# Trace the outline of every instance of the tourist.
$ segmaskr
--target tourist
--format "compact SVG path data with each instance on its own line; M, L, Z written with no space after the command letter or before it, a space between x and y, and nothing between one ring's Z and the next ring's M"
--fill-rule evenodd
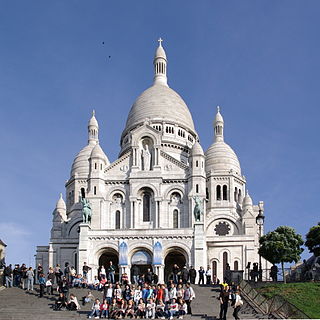
M61 281L61 278L63 274L63 272L62 272L59 264L58 263L54 269L54 273L56 278L56 282L57 286Z
M132 294L132 289L131 291L130 285L127 284L127 286L126 284L123 292L123 299L128 302L130 299L131 301L133 297Z
M95 276L93 282L93 288L94 290L98 290L100 285L100 282L97 276Z
M184 266L181 271L181 277L183 284L186 284L188 282L189 278L189 272L186 266Z
M240 319L238 315L239 311L240 311L241 307L243 304L243 302L240 295L240 292L237 290L235 293L235 300L233 305L234 309L233 316L235 319L235 320L239 320Z
M174 264L172 269L173 277L173 281L176 285L178 283L179 279L179 277L180 269L177 264Z
M116 315L118 311L118 304L116 299L114 298L113 297L111 304L109 304L109 318L111 319L115 319Z
M219 296L220 306L220 312L219 319L222 320L226 320L227 316L227 311L228 307L229 297L228 287L224 287L224 288L221 292Z
M184 291L184 295L183 299L185 302L187 306L187 313L191 315L192 315L191 303L194 298L195 298L195 294L194 291L189 282L186 285L186 289Z
M173 298L169 306L169 309L170 319L173 319L173 317L178 315L179 313L179 308L178 303L177 303L175 298Z
M115 299L116 297L117 302L119 302L122 298L122 291L119 284L117 283L115 287L113 295Z
M69 285L66 277L64 276L60 282L58 286L58 291L64 293L65 296L68 297L69 291Z
M115 282L115 271L116 271L115 267L112 262L111 260L109 263L108 271L107 269L108 273L108 279L113 285Z
M206 274L206 284L209 285L211 284L212 271L210 267L208 266L207 270L205 274Z
M134 290L134 293L133 298L135 305L138 305L139 302L142 297L142 288L143 287L139 286Z
M26 272L27 274L28 269L25 264L22 264L21 269L20 267L21 277L21 285L22 289L26 290L27 288L27 277Z
M165 319L165 314L166 316L165 309L165 305L162 299L158 299L157 301L156 310L156 318Z
M270 270L270 277L271 277L273 282L277 282L278 267L274 264L273 265Z
M101 279L106 279L106 271L103 265L100 267L99 277L101 281Z
M146 318L148 319L152 318L150 319L155 319L155 311L156 305L153 299L151 298L147 300L146 309Z
M198 284L201 285L201 284L204 285L204 277L205 271L203 267L201 266L199 270L198 271L199 275L199 279Z
M84 298L83 296L82 303L84 306L86 303L90 303L94 301L95 299L95 298L91 291L88 291L87 295Z
M40 276L43 272L43 268L41 264L39 262L37 269L37 279L39 282L39 278Z
M127 306L125 314L125 318L129 318L127 317L133 318L135 315L135 307L133 301L134 300L129 300Z
M45 277L43 273L41 273L38 280L39 281L40 291L39 296L40 298L43 297L44 293L45 285L46 285L46 281Z
M11 264L4 269L4 274L6 286L6 288L11 288L12 286L12 277L13 275L12 266Z
M83 273L83 277L86 278L87 278L88 273L91 269L92 268L88 266L86 262L84 262L84 264L82 268Z
M144 318L145 316L145 304L142 298L139 301L138 305L137 306L136 317L139 318L137 317Z
M108 301L106 302L110 305L112 301L113 293L113 286L110 282L110 284L106 284L104 288L104 298Z
M100 300L98 299L96 299L92 306L92 310L88 317L88 318L92 318L94 315L95 319L98 319L100 315Z
M169 300L172 301L172 300L177 298L177 291L175 286L174 283L172 283L168 291L170 292L168 292L169 296Z
M187 307L188 309L186 302L182 299L178 299L178 304L179 312L178 310L179 317L177 318L182 319L183 319L184 315L188 314L187 313Z
M47 279L46 284L45 282L46 290L47 294L49 295L53 295L53 287L51 279Z
M47 276L47 280L50 280L52 284L52 293L53 291L53 286L55 278L55 276L54 269L51 267L50 266Z
M221 283L220 284L221 291L223 291L226 287L227 289L228 285L227 278L224 278L224 281Z
M21 278L20 268L19 264L16 264L14 269L13 270L13 286L15 287L19 287Z
M130 282L129 281L127 273L123 273L121 276L121 283L122 285L126 285Z
M125 300L120 300L118 303L118 309L115 315L117 319L118 318L124 318L126 310L127 305Z
M191 284L195 284L196 275L196 271L193 266L191 266L189 272L189 276L190 282Z
M135 264L135 266L134 264L131 270L132 278L133 283L137 285L138 284L139 272L139 267Z
M150 268L149 269L148 267L147 272L145 276L145 283L150 284L152 284L153 274Z
M55 303L54 310L56 310L57 311L62 309L62 307L66 308L67 304L67 299L63 293L61 293L63 292L59 293L59 297L57 299Z
M33 291L34 277L34 273L32 267L29 267L28 271L26 272L27 280L27 291Z
M184 291L183 286L182 284L178 284L176 291L176 293L177 299L185 297L184 296Z
M70 298L67 304L67 310L71 311L75 311L80 309L80 306L76 297L74 294L70 294Z
M108 318L109 314L109 310L108 309L109 307L106 299L104 299L100 306L100 316L101 318L105 317L103 318Z
M74 267L75 266L71 266L70 271L70 278L69 280L72 284L74 279L76 276L76 271Z

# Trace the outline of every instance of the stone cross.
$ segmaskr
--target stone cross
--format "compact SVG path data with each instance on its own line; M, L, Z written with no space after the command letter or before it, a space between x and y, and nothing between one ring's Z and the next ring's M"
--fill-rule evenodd
M163 39L161 37L158 39L159 45L160 46L162 46Z

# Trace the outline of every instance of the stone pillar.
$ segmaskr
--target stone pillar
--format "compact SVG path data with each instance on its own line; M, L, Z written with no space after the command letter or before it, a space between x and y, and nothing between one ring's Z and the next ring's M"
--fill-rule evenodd
M158 283L164 283L164 265L154 265L153 268L154 272L158 277Z
M88 259L89 243L88 235L90 228L91 227L87 224L81 223L79 226L80 230L79 237L78 256L78 262L79 270L82 270L82 267L85 261L86 262L88 263Z
M53 258L54 252L53 247L51 241L49 244L49 249L48 254L49 252L48 263L48 268L52 267L51 268L55 267L54 266L54 263Z
M196 270L200 270L199 269L202 265L205 270L207 267L207 250L205 237L204 232L204 224L201 220L200 222L195 222L194 225L194 263L193 263Z

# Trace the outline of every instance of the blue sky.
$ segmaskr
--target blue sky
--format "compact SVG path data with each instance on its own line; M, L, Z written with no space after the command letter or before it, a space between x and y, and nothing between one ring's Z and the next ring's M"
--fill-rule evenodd
M87 142L86 126L92 109L95 108L100 127L100 143L111 161L115 160L119 151L119 141L130 107L138 95L152 83L152 61L158 38L162 36L169 61L168 70L169 85L183 96L191 112L203 147L207 149L213 141L212 123L217 105L221 106L225 122L225 139L238 154L249 191L255 203L265 200L266 232L280 225L290 225L303 235L320 220L318 203L320 186L319 155L319 97L320 45L319 41L320 19L320 3L316 1L82 1L45 1L2 1L0 3L0 137L1 208L0 219L0 238L8 244L7 262L33 262L35 246L48 244L53 210L60 192L64 192L64 182L68 179L72 162L76 154Z

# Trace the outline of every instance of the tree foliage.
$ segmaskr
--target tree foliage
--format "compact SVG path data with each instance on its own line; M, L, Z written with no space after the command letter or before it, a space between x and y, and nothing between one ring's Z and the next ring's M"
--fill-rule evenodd
M314 253L315 256L320 256L320 223L319 221L318 225L311 227L309 231L306 236L306 240L305 244L308 248L311 253Z
M304 249L300 247L304 244L304 242L300 234L297 234L293 228L286 226L281 226L273 231L268 233L260 238L259 242L260 242L259 254L267 260L275 264L275 263L298 262L300 258L300 254L302 253Z

